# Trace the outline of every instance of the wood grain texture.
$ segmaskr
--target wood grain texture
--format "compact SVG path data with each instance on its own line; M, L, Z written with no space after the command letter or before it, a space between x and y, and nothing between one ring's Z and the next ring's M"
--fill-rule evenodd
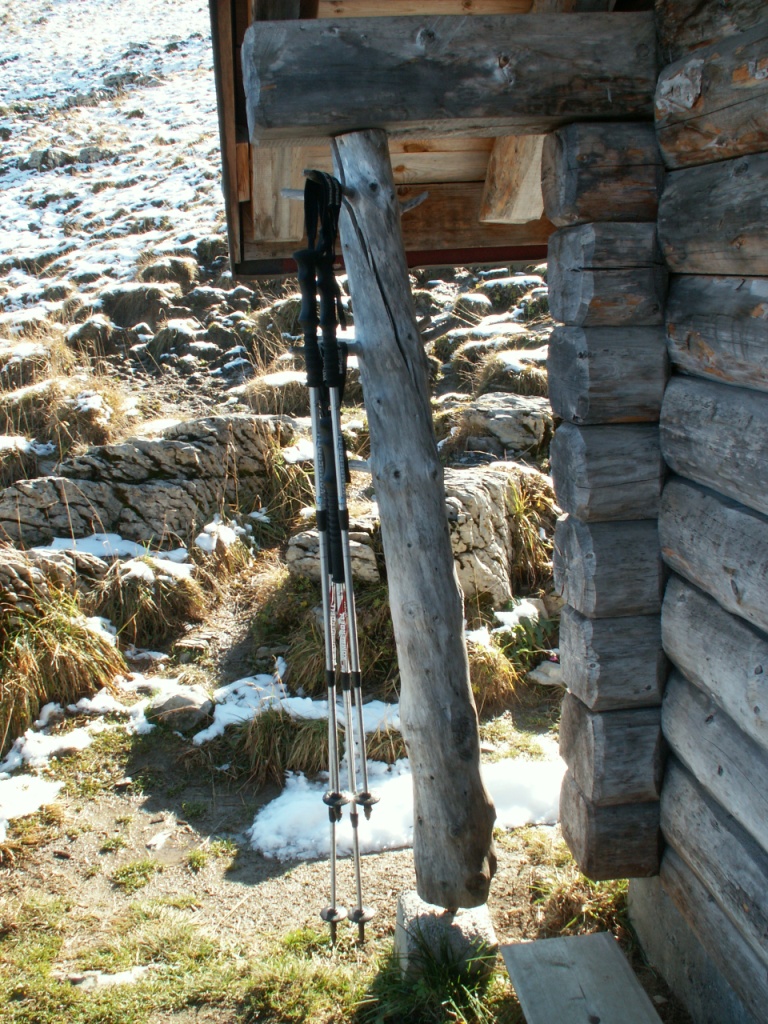
M663 166L652 124L638 123L586 123L569 124L546 136L542 156L542 189L546 214L557 227L597 221L625 221L634 222L655 221L663 182Z
M566 421L558 427L550 448L551 470L557 500L561 509L586 522L652 519L657 517L665 471L660 449L658 427L639 425L580 427Z
M597 807L659 800L663 763L660 708L638 708L600 712L593 712L572 694L567 693L563 701L560 728L560 754L567 764L572 777L584 797Z
M716 702L742 731L764 750L768 752L768 636L740 618L726 611L711 597L676 575L672 575L666 588L662 610L661 626L664 649L668 657L686 678Z
M612 934L607 931L584 935L560 937L502 946L501 952L526 1020L527 1024L588 1024L595 1021L620 1021L624 1024L660 1024L659 1017Z
M531 0L317 0L317 18L379 17L392 14L418 16L435 15L519 14L526 13L531 9Z
M670 358L673 365L694 375L707 377L762 391L768 391L768 279L759 277L710 277L684 275L672 277L666 311L666 325Z
M677 273L723 275L743 274L753 276L768 275L768 152L676 171L667 175L667 183L660 202L658 226L660 243L670 270Z
M659 79L655 100L656 125L658 140L666 165L673 168L688 167L768 150L768 19L748 32L718 41L715 45L699 50L664 69Z
M768 853L714 800L709 796L683 766L672 758L667 770L661 804L661 827L666 840L697 875L723 911L749 943L757 957L768 967L768 889L765 882L768 877Z
M550 401L555 415L581 426L600 424L626 424L658 421L668 374L668 359L663 329L650 327L602 328L558 327L551 334L547 361Z
M659 802L638 803L620 806L597 807L585 799L568 770L564 776L560 800L560 817L563 836L582 872L593 880L646 877L657 874L659 869L661 836L659 825Z
M668 848L662 861L660 874L663 887L699 940L713 962L754 1017L756 1024L764 1019L765 1008L768 1003L768 988L765 965L756 955L740 931L723 912L707 889L673 849Z
M765 585L768 574L768 518L741 504L695 484L673 476L665 486L660 507L659 530L663 558L670 568L713 597L728 611L745 619L764 631L768 630L768 596Z
M662 324L667 282L667 274L659 248L654 224L595 222L560 229L553 234L549 243L549 291L551 316L563 324L577 326L637 326Z
M397 17L267 22L250 25L241 51L251 141L275 143L319 138L363 128L381 127L391 134L541 134L559 124L582 118L650 117L656 78L656 45L652 13L645 12L614 17L609 14Z
M569 515L563 515L557 521L554 545L554 577L556 590L571 607L588 617L614 617L652 614L660 611L663 581L657 526L655 521L586 524Z
M564 682L570 692L593 711L607 711L639 707L652 707L660 704L667 673L667 662L662 647L661 621L658 615L612 618L590 619L566 605L561 612L559 646Z
M424 901L446 907L475 906L485 903L495 864L492 830L495 812L480 775L478 722L471 691L463 627L463 601L455 570L446 515L443 476L432 426L426 358L415 320L400 227L400 215L384 132L374 131L342 136L336 140L335 171L352 196L342 212L341 239L361 346L360 369L370 430L372 475L379 508L401 682L401 721L414 778L414 855L419 895Z
M237 173L237 138L234 118L235 106L235 75L232 12L230 0L212 0L211 7L212 38L214 62L214 71L219 119L219 133L222 156L222 187L227 214L227 228L230 259L233 265L241 260L241 233Z
M768 792L764 784L768 767L768 754L744 734L714 702L674 670L668 681L662 708L662 729L672 751L699 783L764 849L768 849Z
M699 0L655 0L656 15L660 44L665 61L671 62L691 51L735 34L746 31L766 18L765 0L728 0L724 3L703 2Z
M529 135L525 136L502 136L496 139L489 160L479 219L485 223L525 223L538 220L543 216L544 208L541 184L541 164L544 136Z
M763 513L768 515L768 395L720 383L675 375L670 381L663 401L660 424L661 449L667 464L676 473L713 489Z

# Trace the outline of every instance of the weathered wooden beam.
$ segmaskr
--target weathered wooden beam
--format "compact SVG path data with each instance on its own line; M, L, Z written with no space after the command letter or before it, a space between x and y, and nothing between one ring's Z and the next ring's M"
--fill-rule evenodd
M768 279L760 277L706 277L695 275L672 276L666 311L666 322L670 359L674 366L697 376L704 376L764 392L768 390Z
M667 274L657 242L655 225L650 223L620 223L598 222L560 229L549 240L549 268L550 308L554 318L564 324L576 326L631 326L663 324L663 307L666 294Z
M639 707L652 707L660 704L667 671L667 663L662 649L661 626L658 615L614 618L590 619L565 605L561 614L559 643L564 682L570 692L593 711L607 711Z
M480 221L486 223L522 224L538 220L543 216L544 208L541 184L541 165L544 136L534 135L519 136L502 136L496 139L489 161L480 211Z
M560 816L563 835L581 871L593 880L646 877L658 873L660 856L659 802L649 802L607 807L597 807L585 798L568 770L564 776L560 801Z
M676 473L713 489L763 513L768 515L768 395L712 381L676 376L671 379L664 396L660 425L661 448L666 462Z
M768 152L672 172L667 177L667 183L660 202L658 226L660 243L669 267L673 272L689 274L727 275L742 274L753 276L768 275Z
M666 588L662 611L662 638L666 654L686 678L715 701L742 731L764 750L768 752L768 636L738 617L726 611L712 598L673 573Z
M715 3L698 0L655 0L656 14L660 43L665 60L674 61L690 51L752 28L766 17L765 0L729 0Z
M714 800L703 790L692 776L675 759L671 759L667 769L661 801L661 826L666 840L697 875L723 911L750 944L757 957L768 969L768 886L768 853Z
M721 606L763 630L768 630L768 595L765 584L768 574L768 518L730 499L718 495L698 485L674 477L666 485L661 501L659 529L663 558L670 568L715 598Z
M304 235L304 211L301 203L288 200L281 195L281 188L300 184L302 171L301 162L301 150L293 147L278 149L251 148L253 173L250 226L254 237L264 244L289 240L295 250Z
M478 723L470 685L463 625L463 604L453 562L445 506L443 478L432 425L426 359L415 320L400 227L400 216L385 135L381 130L344 135L335 140L335 171L349 193L341 220L341 237L360 344L359 362L371 437L371 467L379 508L401 682L401 723L414 777L414 853L419 896L427 902L446 907L476 906L485 902L495 865L492 831L495 812L480 775Z
M340 18L379 17L393 14L418 16L435 15L479 15L527 13L531 7L531 0L317 0L317 18Z
M668 361L663 329L657 328L585 328L555 328L551 335L548 356L549 394L554 414L579 425L654 422L658 420L668 373ZM550 283L550 302L553 287Z
M392 134L539 134L571 120L650 117L656 78L655 31L651 12L613 16L604 14L396 17L268 22L250 25L243 44L242 59L250 135L253 143L276 143L320 138L362 128L382 127Z
M741 731L717 704L689 682L678 671L673 671L668 681L662 707L662 729L671 749L702 786L764 849L768 849L768 790L764 784L768 770L768 754Z
M598 221L621 221L634 222L655 221L663 180L663 167L653 127L649 124L620 122L616 123L581 123L564 126L546 137L542 155L542 189L546 215L558 227Z
M768 988L765 965L757 956L740 931L723 912L703 884L673 849L668 848L662 861L660 874L663 887L714 963L752 1014L755 1022L763 1021L765 1008L768 1003Z
M565 602L584 615L592 617L620 617L658 613L661 607L663 576L656 521L586 524L569 515L563 515L557 521L554 545L554 572L555 586Z
M563 701L560 728L560 754L567 764L572 777L584 797L597 807L610 806L658 800L661 788L663 757L661 729L661 713L659 708L638 708L600 712L593 712L572 694L566 694Z
M232 12L230 0L209 0L211 20L215 83L217 99L220 145L222 156L222 187L227 214L227 229L230 260L234 265L241 259L241 233L238 185L236 173L237 157L237 138L234 120L235 100L235 78Z
M714 46L699 50L664 69L657 85L655 105L658 140L666 165L673 168L693 166L765 151L768 147L768 20L746 33L718 41Z
M550 449L551 471L559 508L585 522L614 521L656 518L665 474L659 443L659 432L656 426L637 425L580 427L566 421L557 428Z

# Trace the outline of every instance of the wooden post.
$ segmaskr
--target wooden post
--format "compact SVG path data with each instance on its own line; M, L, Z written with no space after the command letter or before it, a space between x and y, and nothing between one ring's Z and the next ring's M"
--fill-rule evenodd
M341 238L354 306L361 374L370 431L372 473L381 521L401 679L400 719L414 778L414 852L419 896L427 902L450 908L478 906L485 902L496 862L492 837L495 810L480 777L478 722L470 686L463 626L463 606L449 539L442 470L437 453L428 395L426 359L416 325L401 234L399 209L385 133L379 129L339 136L334 143L335 170L347 193L341 223Z

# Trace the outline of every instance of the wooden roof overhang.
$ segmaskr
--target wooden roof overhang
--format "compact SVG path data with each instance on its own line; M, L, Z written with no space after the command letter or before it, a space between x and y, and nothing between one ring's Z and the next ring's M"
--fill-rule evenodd
M409 266L543 259L552 225L543 215L539 177L543 132L573 120L651 118L656 72L655 33L652 12L614 15L576 12L650 7L650 0L210 0L227 219L232 269L238 278L293 272L292 252L301 245L304 230L302 205L281 195L283 188L302 188L304 168L332 169L331 137L360 128L385 127L399 198L406 203L426 191L429 197L402 219L404 242Z

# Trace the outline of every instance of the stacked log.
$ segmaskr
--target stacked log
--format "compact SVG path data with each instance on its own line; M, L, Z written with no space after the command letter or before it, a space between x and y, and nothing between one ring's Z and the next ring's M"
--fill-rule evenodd
M548 366L550 397L555 415L563 420L552 444L552 472L557 499L565 514L558 522L555 540L555 581L566 603L561 620L561 657L567 689L561 724L561 752L568 765L561 797L561 819L564 834L582 870L594 879L647 876L659 871L659 800L663 761L660 702L667 668L662 652L660 614L663 579L657 523L664 473L657 428L668 371L663 324L667 274L656 238L656 213L663 171L651 124L572 124L549 136L543 149L542 182L546 214L558 228L549 243L550 308L559 325L551 336Z
M662 41L672 41L677 60L661 72L656 95L656 133L668 174L659 209L659 240L671 277L665 330L673 373L661 409L660 446L670 476L661 497L659 525L663 559L671 572L662 609L662 648L674 666L663 699L662 730L670 755L661 795L661 826L666 846L660 870L662 887L750 1015L763 1020L768 999L768 921L764 897L768 875L768 810L763 779L768 768L768 597L765 586L768 563L768 237L768 27L766 5L742 0L726 6L659 2ZM671 950L664 935L653 936L647 954L660 963Z

